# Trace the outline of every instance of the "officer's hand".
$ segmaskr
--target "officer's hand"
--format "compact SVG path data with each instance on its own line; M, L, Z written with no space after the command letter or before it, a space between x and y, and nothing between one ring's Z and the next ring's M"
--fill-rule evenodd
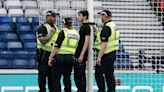
M52 27L51 29L51 33L54 34L56 31L56 29Z
M83 61L83 57L85 56L80 55L80 57L78 59L78 63L80 63L80 65Z
M52 62L53 58L49 58L48 62L48 66L52 67Z
M101 66L101 58L97 58L96 63L98 66Z

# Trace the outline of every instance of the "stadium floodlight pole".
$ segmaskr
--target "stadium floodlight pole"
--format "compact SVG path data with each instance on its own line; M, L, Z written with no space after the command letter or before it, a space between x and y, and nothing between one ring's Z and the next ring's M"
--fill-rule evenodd
M91 26L91 31L90 42L89 49L89 53L88 56L89 54L88 59L88 92L93 92L93 29ZM89 13L89 22L93 22L93 0L87 0L87 9Z

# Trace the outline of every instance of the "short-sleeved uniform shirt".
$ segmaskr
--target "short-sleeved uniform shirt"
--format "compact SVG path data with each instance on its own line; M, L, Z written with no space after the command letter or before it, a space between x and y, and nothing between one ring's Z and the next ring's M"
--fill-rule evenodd
M59 33L58 37L55 43L54 47L56 47L60 48L63 41L65 37L64 32L62 29Z
M107 26L105 26L106 24L107 23L112 21L107 21L109 22L104 23L104 25L101 32L100 36L101 40L101 42L108 42L108 39L111 34L111 28Z
M46 28L43 24L41 25L37 28L37 32L38 34L37 33L38 37L45 37L48 33ZM50 26L55 28L55 26L53 25Z

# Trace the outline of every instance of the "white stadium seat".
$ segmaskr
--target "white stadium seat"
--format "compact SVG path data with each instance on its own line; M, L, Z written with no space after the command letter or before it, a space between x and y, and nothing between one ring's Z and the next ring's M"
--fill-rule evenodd
M18 17L19 16L23 16L23 10L21 9L9 9L8 14L8 16Z
M0 16L7 16L7 10L4 8L0 8Z
M24 9L37 9L37 2L35 1L22 1L23 10Z
M0 8L2 8L2 2L0 0Z
M41 7L37 6L42 10L47 9L54 9L54 2L52 1L40 1L38 2L40 6Z
M76 1L73 0L71 4L71 7L74 9L82 9L86 8L86 4L87 5L85 1L81 1L75 0Z
M61 8L59 9L66 9L70 8L70 2L66 0L65 1L63 0L62 1L60 0L58 1L56 1L55 4L55 8L57 9Z
M39 12L38 9L26 9L25 12L25 17L38 17L39 16Z
M13 8L17 8L15 9L20 8L22 7L22 6L21 2L18 0L8 0L4 2L5 9L6 8L8 9Z

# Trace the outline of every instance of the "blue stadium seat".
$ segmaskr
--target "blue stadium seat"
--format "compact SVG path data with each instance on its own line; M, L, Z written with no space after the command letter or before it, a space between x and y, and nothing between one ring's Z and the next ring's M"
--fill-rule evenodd
M17 51L18 50L22 50L22 46L21 42L8 42L7 44L8 50L12 50Z
M3 39L5 42L16 41L18 40L17 35L14 33L7 33L3 35Z
M23 50L19 51L12 51L12 55L14 59L24 59L29 58L28 55L29 54L28 51L23 51L25 50L21 51Z
M7 59L0 59L0 69L9 68L11 67L11 62Z
M0 33L4 33L9 32L7 33L12 32L14 31L12 31L13 29L11 25L0 25Z
M0 42L0 50L6 50L7 48L7 44L4 42Z
M0 34L0 41L3 41L3 38L4 34L2 34L4 33Z
M0 66L7 66L8 64L8 60L4 59L0 59Z
M129 56L129 53L128 52L124 52L120 51L115 54L117 54L117 58L127 58L128 60Z
M37 43L35 42L24 42L24 49L27 50L36 50L37 46Z
M0 51L0 58L3 59L1 58L8 59L12 58L12 52L10 51Z
M18 59L35 59L36 57L36 52L34 51L26 51L22 50L24 51L12 51L12 54L13 58Z
M118 69L125 69L130 70L128 69L133 69L133 65L131 60L129 59L117 59L115 62L115 67Z
M37 67L36 62L36 60L35 59L31 59L30 61L29 59L29 68L36 68Z
M40 25L39 24L39 18L37 17L32 17L32 27Z
M24 25L25 23L25 25L28 24L29 24L29 19L26 17L17 17L16 19L16 23L19 24L20 24Z
M28 51L28 56L33 59L36 59L36 51Z
M38 25L36 26L34 26L33 29L34 34L36 34Z
M29 67L29 61L24 59L13 59L13 68L23 68L24 69Z
M22 42L33 41L33 42L36 41L36 35L34 34L21 34L20 37L20 39Z
M17 33L21 34L24 33L22 34L28 33L32 33L32 31L31 26L27 25L19 25L21 26L17 26Z
M13 18L11 17L6 16L4 17L0 17L0 24L13 24Z

